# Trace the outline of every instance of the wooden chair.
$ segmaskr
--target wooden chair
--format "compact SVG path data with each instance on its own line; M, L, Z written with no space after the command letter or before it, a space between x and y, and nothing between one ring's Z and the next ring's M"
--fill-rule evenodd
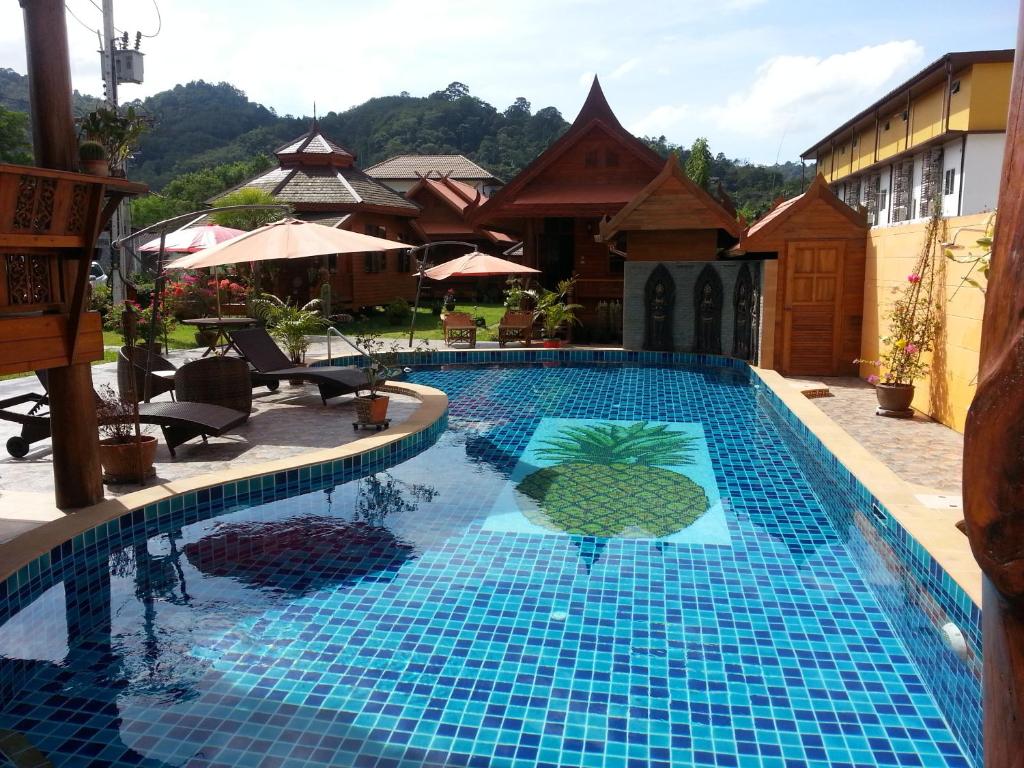
M534 314L529 311L516 311L508 310L500 320L498 331L498 341L500 347L504 347L508 341L519 341L526 347L530 346L534 321Z
M472 316L468 313L462 312L450 312L445 315L442 321L445 344L451 345L457 342L466 342L471 348L475 347L477 328Z

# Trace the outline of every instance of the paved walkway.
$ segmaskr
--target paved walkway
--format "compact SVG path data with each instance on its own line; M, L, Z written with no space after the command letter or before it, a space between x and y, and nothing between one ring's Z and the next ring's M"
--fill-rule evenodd
M858 378L823 378L833 396L810 400L849 434L893 470L900 478L915 486L918 493L926 496L939 494L957 497L961 495L963 435L918 413L911 419L886 418L874 415L877 402L873 387Z
M324 407L314 385L292 386L284 382L274 394L261 387L254 391L253 412L247 422L223 437L210 439L207 444L197 438L177 448L177 459L172 459L163 441L159 439L156 461L156 475L146 485L155 484L290 456L317 449L340 446L371 433L352 430L355 412L351 397L346 396L332 400ZM14 459L0 448L0 543L45 521L57 518L61 514L53 505L52 455L50 440L35 443L25 459ZM0 381L0 399L24 392L39 392L38 380L30 377ZM401 423L416 409L417 401L410 397L392 394L389 412L393 424ZM108 383L116 390L116 363L93 366L93 376L96 389ZM137 483L105 487L108 498L136 491L141 487ZM176 351L168 356L177 365L198 357L201 351ZM0 421L0 446L20 429L12 423ZM158 426L146 426L145 431L160 437ZM154 400L170 400L166 394Z

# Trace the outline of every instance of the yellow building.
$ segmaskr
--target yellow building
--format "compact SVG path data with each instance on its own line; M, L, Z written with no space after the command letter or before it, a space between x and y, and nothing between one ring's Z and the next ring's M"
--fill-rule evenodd
M970 215L995 209L1003 151L1013 58L1013 50L948 53L821 139L801 155L803 160L814 160L838 197L853 206L865 207L872 225L886 225L928 217L931 200L940 199L944 216Z

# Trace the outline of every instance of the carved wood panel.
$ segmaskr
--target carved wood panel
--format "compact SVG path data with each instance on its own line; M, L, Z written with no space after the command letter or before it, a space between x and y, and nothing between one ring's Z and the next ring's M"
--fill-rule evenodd
M9 253L3 255L4 288L6 295L6 303L12 310L23 311L43 305L48 305L58 301L56 294L51 266L53 256L48 253Z

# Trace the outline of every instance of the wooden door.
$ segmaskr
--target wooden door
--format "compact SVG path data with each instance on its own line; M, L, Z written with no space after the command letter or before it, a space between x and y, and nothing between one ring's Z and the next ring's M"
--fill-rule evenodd
M790 375L809 375L820 376L837 374L841 337L841 310L843 291L842 281L845 244L840 241L795 241L788 244L785 273L782 350L783 354L783 373Z

